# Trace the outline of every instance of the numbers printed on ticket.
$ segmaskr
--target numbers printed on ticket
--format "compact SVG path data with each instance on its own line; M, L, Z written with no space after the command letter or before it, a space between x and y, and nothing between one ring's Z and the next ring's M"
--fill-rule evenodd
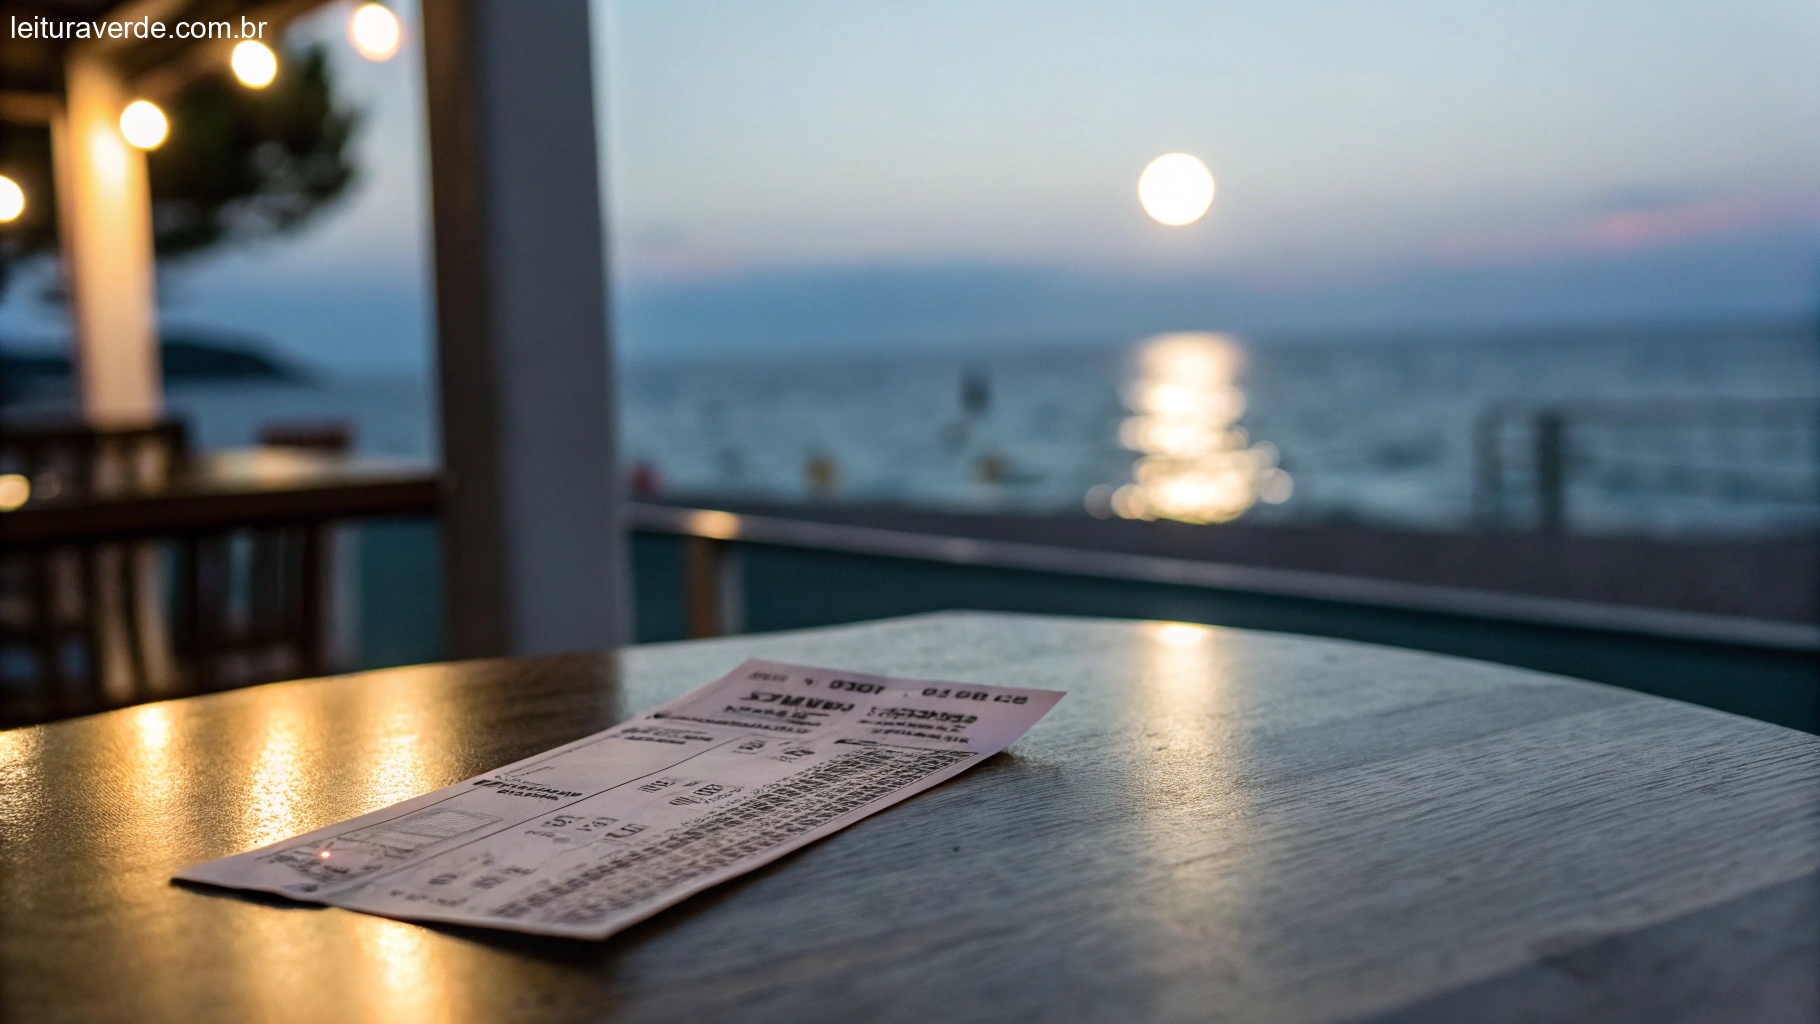
M429 920L599 940L709 887L742 874L958 774L1013 743L1063 697L1058 691L916 681L752 660L721 679L620 725L441 790L267 847L185 869L177 879L265 892L402 919Z

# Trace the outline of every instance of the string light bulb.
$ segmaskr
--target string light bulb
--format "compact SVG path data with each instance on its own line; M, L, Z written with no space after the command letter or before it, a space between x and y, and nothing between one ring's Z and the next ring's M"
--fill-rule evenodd
M274 52L263 43L253 40L245 40L238 43L233 49L230 61L233 72L242 85L254 89L262 89L274 82L278 69L278 61Z
M119 124L122 135L128 143L136 148L149 151L155 149L165 141L169 132L169 123L163 111L154 103L141 99L130 103L121 114Z
M0 174L0 223L9 223L19 218L25 208L26 203L24 191L18 183L8 177Z
M381 3L364 3L354 11L348 26L349 38L356 51L369 60L380 62L388 60L398 52L402 41L402 29L396 14Z

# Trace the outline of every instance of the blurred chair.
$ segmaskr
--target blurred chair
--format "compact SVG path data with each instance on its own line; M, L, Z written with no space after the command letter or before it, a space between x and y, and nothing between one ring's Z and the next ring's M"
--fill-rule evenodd
M332 534L322 523L301 523L177 535L156 540L89 540L0 555L0 721L44 720L176 695L321 674L328 664L326 625L330 618ZM183 423L162 422L140 426L11 425L0 428L0 474L18 473L30 482L30 504L78 505L86 501L148 498L175 483L190 453ZM347 424L272 424L261 431L261 442L324 453L346 452L353 443Z
M0 681L13 691L22 690L49 715L76 713L163 695L178 687L180 673L174 661L166 611L166 576L159 545L147 542L103 542L0 555ZM126 498L164 488L187 456L187 434L181 422L108 427L68 424L9 425L0 429L0 473L17 474L29 481L31 501L76 504L85 500Z

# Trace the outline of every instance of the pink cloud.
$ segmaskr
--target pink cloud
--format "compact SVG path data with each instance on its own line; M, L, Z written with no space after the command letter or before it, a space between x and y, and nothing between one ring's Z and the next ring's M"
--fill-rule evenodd
M1602 216L1576 233L1580 247L1598 250L1631 250L1672 242L1726 234L1783 220L1792 211L1777 208L1777 204L1737 199L1721 199L1648 209L1618 211Z
M1720 198L1606 212L1556 228L1498 238L1455 239L1442 241L1434 251L1443 263L1458 266L1503 263L1523 263L1586 253L1629 252L1702 239L1717 238L1775 225L1820 225L1820 195L1786 195Z

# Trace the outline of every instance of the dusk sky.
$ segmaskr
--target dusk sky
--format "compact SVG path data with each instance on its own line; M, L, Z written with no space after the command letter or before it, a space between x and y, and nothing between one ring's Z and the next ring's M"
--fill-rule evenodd
M1045 343L1188 328L1335 334L1812 314L1820 286L1820 96L1820 10L1808 0L1622 3L1611 0L1379 4L934 0L893 4L620 0L597 8L621 349L630 358L892 346ZM417 55L371 66L346 49L339 10L299 29L331 38L345 94L368 107L361 191L306 235L167 271L167 323L254 331L323 367L419 368L428 356L426 197ZM1135 201L1136 178L1150 158L1174 150L1200 156L1219 183L1210 214L1187 228L1148 220ZM5 336L50 337L62 328L16 290L0 314Z

